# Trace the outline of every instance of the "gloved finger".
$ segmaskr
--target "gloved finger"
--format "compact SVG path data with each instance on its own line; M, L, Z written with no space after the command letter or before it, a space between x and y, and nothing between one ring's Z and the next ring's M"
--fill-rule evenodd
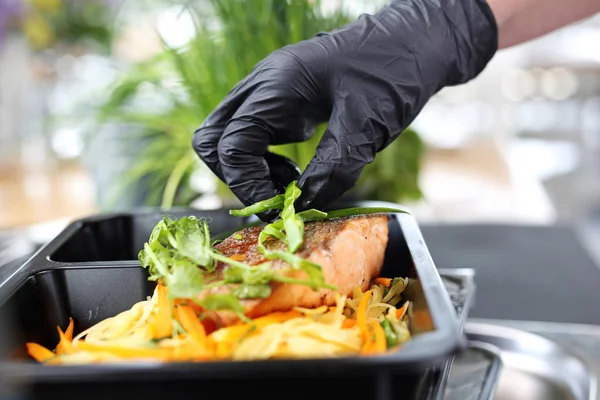
M223 134L228 121L235 115L239 108L250 95L255 88L256 84L252 83L255 73L254 71L237 84L210 115L206 118L198 129L194 132L192 143L194 149L199 156L212 172L223 181L225 180L220 166L218 152L218 144Z
M298 180L301 174L300 168L291 160L286 157L274 153L268 152L265 155L265 159L268 165L272 181L279 187L277 189L283 192L289 183L295 180Z
M271 135L256 121L235 117L229 121L218 144L218 154L220 167L224 180L235 195L246 206L272 197L282 192L278 186L273 182L269 165L265 159ZM263 220L271 216L261 216Z
M323 209L353 187L358 180L365 165L373 161L377 150L377 144L372 141L372 132L360 134L349 132L348 128L353 125L344 120L336 107L330 119L328 126L317 148L315 155L300 178L299 183L302 193L297 203L297 210L304 210L310 208Z

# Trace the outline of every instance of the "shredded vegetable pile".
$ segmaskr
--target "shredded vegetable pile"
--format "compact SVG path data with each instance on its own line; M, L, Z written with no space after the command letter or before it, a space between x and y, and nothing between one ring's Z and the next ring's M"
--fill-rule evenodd
M39 362L52 365L144 361L162 362L185 361L251 360L285 358L330 357L349 355L367 355L380 354L409 340L410 334L407 326L409 302L401 303L401 295L408 281L400 278L393 279L377 278L370 289L364 292L357 288L352 299L338 295L336 306L311 309L296 308L286 312L275 312L251 321L215 330L202 319L202 312L194 304L183 301L172 302L167 293L168 289L162 284L157 285L152 297L136 304L130 309L97 324L73 337L74 323L72 319L65 331L57 327L60 340L54 351L35 343L26 343L30 356Z
M325 212L313 209L295 213L294 204L301 194L296 182L292 182L283 194L230 213L235 216L248 216L275 209L280 210L280 218L264 226L258 238L257 248L267 261L257 265L248 265L233 257L227 257L215 249L207 221L191 216L177 220L165 216L155 227L139 255L140 264L149 271L149 280L158 282L153 296L114 317L102 321L74 337L74 319L64 331L58 326L59 342L54 351L35 343L27 343L28 352L35 360L48 364L61 364L99 362L120 362L126 360L179 361L250 360L289 357L293 358L337 356L351 354L378 354L411 339L407 324L410 309L408 301L401 304L401 294L408 284L406 279L377 278L365 293L358 287L350 299L337 293L337 306L312 309L296 308L288 311L271 313L254 320L245 315L243 301L270 298L273 284L305 285L313 290L326 289L335 292L336 288L326 282L320 266L297 255L304 239L304 223L356 215L405 211L387 208L356 208ZM221 327L217 311L233 312L239 319L234 325ZM278 240L285 244L284 250L270 250L264 242ZM290 269L271 269L271 260L282 260ZM295 279L293 271L302 271L305 278ZM223 270L217 272L219 263Z

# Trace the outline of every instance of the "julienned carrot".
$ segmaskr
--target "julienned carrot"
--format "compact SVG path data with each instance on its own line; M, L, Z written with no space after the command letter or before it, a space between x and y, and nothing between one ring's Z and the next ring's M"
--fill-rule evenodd
M59 336L59 342L55 350L57 355L64 354L62 353L70 354L74 352L72 344L73 333L74 329L74 321L70 316L69 320L69 324L65 332L62 332L61 328L57 325L57 329Z
M347 318L342 321L342 329L349 329L355 326L356 326L357 321L355 319L351 319Z
M376 278L374 281L375 284L380 284L386 287L388 287L391 285L392 279L390 278Z
M215 354L217 358L222 359L229 357L232 351L232 346L230 342L217 342L216 345L216 349Z
M235 342L251 331L253 325L247 324L241 324L219 329L214 332L210 335L216 342ZM274 323L281 323L293 318L301 317L303 315L300 311L291 310L293 311L281 312L275 312L253 320L254 325L257 330Z
M188 336L186 341L185 339L181 342L167 348L171 350L171 359L174 360L181 361L190 360L194 361L207 360L213 358L210 353L205 346L201 345L190 337Z
M408 305L408 301L402 305L402 307L396 310L396 317L397 319L401 319L405 314L407 310Z
M177 320L191 337L202 346L206 346L206 333L204 327L198 318L195 312L192 307L182 305L175 308L175 315Z
M373 341L365 341L365 342L363 345L363 346L360 351L360 355L369 355L372 342Z
M29 355L38 362L42 363L55 357L57 355L50 350L36 343L26 343L27 350Z
M357 324L362 334L364 335L368 334L367 319L367 310L368 304L372 294L371 290L366 290L368 291L364 292L362 297L361 297L357 311Z
M370 325L373 330L373 334L375 339L373 343L373 347L371 349L372 352L377 353L382 353L386 351L387 347L387 343L384 330L378 321L371 321Z
M160 283L157 287L157 293L158 297L156 307L156 311L151 321L151 327L152 337L156 339L170 336L172 332L172 310L171 303L167 295L167 290L165 286Z
M235 254L231 256L228 257L231 259L237 261L242 261L246 259L248 257L244 254Z
M72 342L73 338L74 326L74 322L72 318L70 316L69 320L69 324L65 332L65 336L68 341Z
M57 355L66 354L71 354L75 352L72 343L65 334L60 328L61 327L57 326L57 330L59 335L59 342L56 348L56 353Z
M369 332L367 332L367 333L362 336L364 336L364 340L363 345L360 351L361 356L362 355L368 355L372 353L373 345L374 347L373 335Z

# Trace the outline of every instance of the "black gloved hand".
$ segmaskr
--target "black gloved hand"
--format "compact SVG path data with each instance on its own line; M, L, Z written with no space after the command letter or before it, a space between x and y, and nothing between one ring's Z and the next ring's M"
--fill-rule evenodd
M352 187L357 181L364 166L401 133L414 119L431 96L446 86L463 83L477 76L497 51L497 27L491 10L484 0L396 0L375 15L364 15L356 21L336 31L317 35L313 38L275 51L257 65L250 74L235 87L195 133L193 142L194 148L210 169L229 186L245 206L281 193L286 184L297 178L303 192L297 206L298 210L309 207L322 208ZM267 153L267 146L308 140L317 124L327 121L328 126L314 157L302 175L291 161ZM274 215L261 215L266 220Z

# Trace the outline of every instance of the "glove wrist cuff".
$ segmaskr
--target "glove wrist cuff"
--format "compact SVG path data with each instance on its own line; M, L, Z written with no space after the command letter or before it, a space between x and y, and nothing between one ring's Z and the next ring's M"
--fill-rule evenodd
M378 14L378 20L389 28L394 29L391 25L399 23L403 26L396 26L399 40L403 47L413 52L418 62L426 63L436 75L427 78L441 79L440 87L464 83L476 77L487 65L498 49L498 28L493 12L485 0L394 0L387 8ZM407 38L406 32L412 32Z
M455 62L458 74L452 75L449 84L457 84L464 83L476 77L482 72L498 50L498 26L494 15L486 0L453 0L444 3L445 14L454 36L454 40L457 46L456 58Z

